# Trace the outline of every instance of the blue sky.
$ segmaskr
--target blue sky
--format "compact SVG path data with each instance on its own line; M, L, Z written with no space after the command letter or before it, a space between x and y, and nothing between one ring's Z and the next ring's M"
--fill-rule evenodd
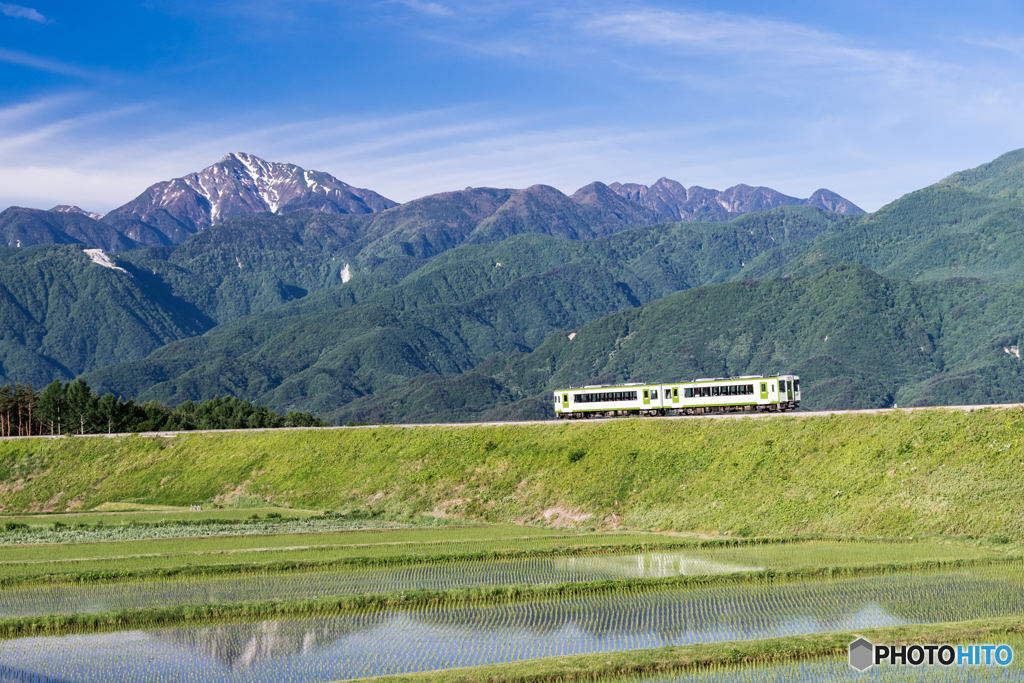
M569 193L593 180L652 183L663 175L684 183L721 189L742 182L804 197L825 186L870 210L961 169L977 165L1024 144L1024 11L1014 2L980 0L973 3L676 2L485 0L391 0L359 2L305 0L82 2L19 1L0 5L0 204L42 207L69 202L101 213L127 202L152 183L203 168L233 150L326 172L399 201L468 186L522 187L543 182Z

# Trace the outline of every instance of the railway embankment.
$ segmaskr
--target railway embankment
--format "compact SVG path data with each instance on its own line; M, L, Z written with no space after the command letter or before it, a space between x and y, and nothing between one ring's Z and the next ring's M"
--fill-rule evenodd
M735 536L808 534L970 537L1001 545L1024 540L1024 513L1018 504L1024 465L1024 409L965 411L940 409L765 419L707 420L627 419L511 426L295 430L97 438L23 439L0 442L0 508L4 513L85 511L110 502L237 507L265 504L406 518L424 514L577 527L673 530Z

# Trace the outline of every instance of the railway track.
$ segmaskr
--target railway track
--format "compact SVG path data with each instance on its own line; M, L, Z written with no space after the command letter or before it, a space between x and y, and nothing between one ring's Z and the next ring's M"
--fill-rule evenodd
M171 437L190 434L283 431L309 431L371 429L386 427L413 428L434 427L485 427L576 424L631 418L616 417L612 418L596 418L592 420L568 420L562 419L523 421L460 423L423 423L314 427L269 428L151 432L134 433L134 435L149 437ZM775 419L783 417L817 417L834 415L867 414L932 410L957 410L967 412L984 409L1003 409L1024 408L1024 403L994 404L897 408L856 409L852 410L816 411L799 410L786 412L738 413L709 414L697 416L670 416L634 418L646 420L757 419ZM133 433L113 433L108 434L62 435L43 435L0 437L0 441L42 438L52 439L75 438L115 438L129 436Z

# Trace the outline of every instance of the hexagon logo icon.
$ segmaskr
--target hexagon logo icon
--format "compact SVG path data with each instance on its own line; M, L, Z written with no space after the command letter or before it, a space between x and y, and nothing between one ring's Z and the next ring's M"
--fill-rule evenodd
M856 670L863 672L873 666L873 651L874 647L872 643L863 638L859 638L848 645L849 656L849 665Z

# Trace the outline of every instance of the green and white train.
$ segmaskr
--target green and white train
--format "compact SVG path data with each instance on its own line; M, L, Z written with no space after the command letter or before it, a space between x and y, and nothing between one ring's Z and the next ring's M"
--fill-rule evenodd
M638 415L653 416L676 415L695 415L732 412L779 411L794 409L800 406L800 378L794 374L773 376L748 376L729 378L700 379L689 382L666 384L628 384L562 389L554 393L555 416L565 419Z

